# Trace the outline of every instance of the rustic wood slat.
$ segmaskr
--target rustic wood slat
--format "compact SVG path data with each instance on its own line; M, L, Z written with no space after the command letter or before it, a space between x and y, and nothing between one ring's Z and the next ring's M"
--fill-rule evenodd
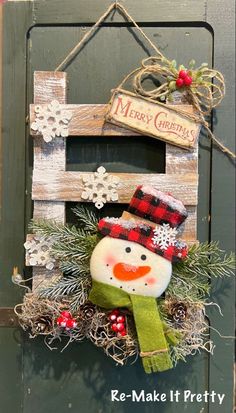
M61 277L61 271L58 269L54 269L51 271L42 266L37 266L33 267L33 269L34 273L33 278L33 289L36 290L44 289L50 286L58 281Z
M51 102L53 99L57 99L61 103L66 103L66 84L67 74L63 72L48 72L36 71L34 74L34 104L43 104ZM66 142L65 138L59 138L52 144L46 144L41 137L37 137L34 141L34 169L42 169L65 170L66 166ZM44 204L40 202L34 202L34 218L38 218L42 217L47 219L47 217L54 218L64 223L65 221L65 204L62 202L56 202Z
M119 203L129 203L129 202L134 191L138 185L149 184L160 190L171 193L176 197L182 200L185 205L197 205L197 188L198 178L197 174L187 174L173 177L172 175L162 174L157 174L113 173L110 175L117 176L120 180L119 187L117 191L119 195ZM55 201L81 201L81 194L83 190L83 183L82 179L88 177L92 173L65 171L55 171L53 172L45 170L34 170L33 177L32 197L34 200Z
M53 100L57 100L62 104L66 104L66 78L67 74L63 72L38 71L37 71L34 71L34 104L47 104Z
M166 166L165 170L167 174L179 174L194 173L198 173L198 145L193 149L187 151L173 145L166 144Z
M66 91L67 87L66 82L67 77L66 73L60 72L40 72L38 71L34 73L34 104L45 104L50 102L55 99L59 101L62 105L66 103ZM34 140L34 168L41 169L65 170L66 166L66 138L59 138L52 144L46 144L41 136ZM33 218L36 219L42 218L47 219L53 219L63 223L65 222L65 202L42 202L40 201L34 201L34 211ZM60 271L51 271L39 269L39 267L35 267L33 271L33 288L35 289L43 285L47 284L48 277L60 277Z
M125 136L135 136L140 135L140 133L118 126L113 125L105 121L104 117L108 111L109 105L105 104L95 104L97 105L89 104L70 104L66 105L61 105L63 111L65 111L72 115L71 121L69 123L68 128L69 132L69 136L101 136L108 135ZM33 103L30 107L30 124L35 121L35 106ZM192 106L188 105L178 105L182 110L189 111L193 112ZM32 136L39 136L38 132L31 131Z

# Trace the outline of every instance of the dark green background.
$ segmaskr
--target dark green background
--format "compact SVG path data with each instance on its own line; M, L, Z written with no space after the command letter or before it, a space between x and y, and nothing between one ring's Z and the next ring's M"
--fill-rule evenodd
M187 364L181 363L173 371L151 376L145 375L139 363L126 367L118 367L99 350L88 342L72 346L64 352L50 352L39 339L31 341L17 329L0 328L0 411L12 413L49 413L53 412L94 413L158 412L169 413L187 411L191 413L231 413L232 406L233 341L219 338L212 330L211 335L217 346L213 358L204 354L189 359ZM32 78L34 70L53 70L111 2L104 0L51 0L30 2L12 2L4 5L4 93L3 134L3 190L2 197L0 306L12 306L21 299L18 289L11 285L10 275L14 264L24 271L23 256L23 244L28 221L31 215L31 198L32 144L25 122L29 104L32 100ZM234 142L234 101L232 85L234 81L233 29L233 1L198 1L126 0L125 6L167 57L175 59L180 63L186 63L194 57L199 64L205 61L224 72L228 95L214 114L214 131L232 149ZM127 72L139 65L141 59L149 55L151 51L136 32L118 13L112 15L67 69L68 75L68 103L106 103L109 99L111 89L118 84ZM230 160L211 146L207 138L201 135L199 161L200 178L198 220L198 236L199 240L219 239L222 249L234 250L233 218L234 214L234 169ZM68 138L67 169L94 171L97 166L104 165L108 171L164 172L165 145L148 138L98 138ZM134 404L127 402L113 405L110 401L110 389L128 392L133 389L139 390L167 392L171 389L189 389L194 393L200 393L207 389L226 394L223 406L199 403L187 404ZM213 282L213 300L220 304L224 314L223 319L215 309L209 311L210 324L226 335L233 335L234 292L232 279ZM106 213L112 210L108 206Z

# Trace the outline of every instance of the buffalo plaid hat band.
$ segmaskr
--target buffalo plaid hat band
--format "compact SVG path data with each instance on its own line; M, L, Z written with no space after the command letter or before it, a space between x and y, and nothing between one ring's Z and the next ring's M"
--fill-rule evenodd
M99 221L98 225L98 229L102 235L125 240L138 243L153 252L174 263L178 262L182 260L186 257L188 252L187 245L183 242L176 240L175 245L170 245L165 249L161 249L161 247L153 242L154 232L154 228L148 225L141 222L137 222L129 221L117 218L104 218Z
M167 223L172 227L177 227L188 217L187 211L185 207L181 201L168 194L161 192L150 186L146 185L144 186L138 186L131 200L128 210L132 214L161 225Z

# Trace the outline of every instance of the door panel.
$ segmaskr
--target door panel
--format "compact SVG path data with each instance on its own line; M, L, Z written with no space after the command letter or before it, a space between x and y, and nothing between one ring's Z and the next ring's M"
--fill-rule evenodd
M229 413L232 409L232 342L217 339L216 359L203 354L189 359L187 364L181 363L173 370L162 374L146 376L139 362L130 366L120 367L87 341L80 345L72 345L63 352L57 351L50 352L41 339L31 340L24 335L16 337L13 329L3 328L0 332L1 358L0 381L4 411L22 413L63 413L67 411L75 413L113 413L152 412L175 413L187 411L191 413ZM4 76L4 117L3 153L4 159L2 227L3 274L1 278L0 305L13 305L21 299L16 288L11 286L10 274L13 266L17 265L23 270L23 249L24 231L31 216L31 194L32 144L25 123L29 105L32 101L32 78L34 70L53 70L96 20L111 1L81 0L52 0L48 2L37 1L13 2L5 3L4 30L5 34L4 45L5 61ZM222 8L220 0L188 0L188 6L181 0L173 2L150 0L147 5L143 0L126 0L125 6L166 56L186 64L194 57L198 65L206 60L211 65L212 61L225 73L226 83L231 82L232 72L227 65L224 56L231 56L232 39L233 0L226 0ZM116 86L128 72L139 65L141 60L149 55L148 49L136 30L126 23L120 15L112 13L106 24L101 27L68 67L68 103L107 103L110 97L110 90ZM80 137L67 139L67 170L93 171L102 164L110 171L159 173L164 171L165 144L148 138ZM227 175L231 165L214 150L212 159L210 141L201 136L199 164L200 177L198 219L198 238L202 241L210 238L209 215L211 211L211 190L213 194L214 218L213 235L230 249L233 237L229 232L216 230L225 224L220 214L224 194L233 197L226 185L232 181L232 175ZM167 393L171 390L189 389L194 393L201 393L211 388L226 393L224 410L212 404L190 403L184 405L182 400L178 403L110 403L110 389L115 389L129 393L132 389ZM232 325L229 321L232 313L232 282L228 281L220 297L222 307L226 309L225 317L222 321L211 311L211 322L218 328L227 328L227 334L232 334ZM232 95L230 89L222 108L217 111L221 126L219 130L228 142L234 137L226 114L232 102ZM123 207L107 205L102 213L119 215ZM73 203L67 203L67 222L72 220L70 209ZM219 290L223 284L217 283L218 294L212 299L219 300ZM10 383L16 390L11 398ZM227 10L227 20L221 18ZM226 41L223 50L222 41L223 37ZM225 221L229 229L229 217Z
M97 349L87 342L82 345L73 345L62 353L49 353L41 341L28 342L25 348L24 382L25 386L24 403L26 413L30 413L33 405L35 413L50 411L53 407L62 412L67 408L72 412L123 412L127 411L154 412L157 408L156 403L139 405L131 402L123 404L111 403L110 394L112 388L124 392L156 389L160 392L168 393L172 390L191 388L193 392L203 392L208 386L208 356L203 355L190 359L188 364L180 363L177 368L161 375L146 376L139 361L132 366L118 367L104 355L101 349ZM137 30L129 27L117 25L101 27L68 67L68 103L105 103L109 101L112 88L119 84L125 75L139 65L142 59L149 56L149 51L143 46ZM76 170L93 171L100 165L105 166L109 172L127 172L160 173L165 171L165 144L147 137L91 137L81 138L68 138L67 145L67 170ZM191 56L196 56L197 65L206 60L211 66L212 56L212 33L204 27L148 27L144 25L145 32L155 41L159 43L162 50L168 57L187 64ZM53 70L70 49L87 31L88 27L47 27L33 27L29 33L29 65L28 72L31 79L35 70ZM102 211L103 215L112 214L119 215L124 206L107 205ZM163 403L158 406L158 411L172 413L176 411L176 403ZM199 405L191 406L191 413L199 413ZM208 211L208 200L205 198L202 208ZM71 203L67 203L68 220L72 218L69 210ZM179 402L178 407L179 411L183 411L184 403ZM28 97L33 96L30 82ZM198 42L203 45L199 51Z

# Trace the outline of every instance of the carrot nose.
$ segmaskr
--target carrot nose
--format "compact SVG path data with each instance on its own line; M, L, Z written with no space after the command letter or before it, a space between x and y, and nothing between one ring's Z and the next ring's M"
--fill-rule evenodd
M137 279L145 275L151 270L151 266L135 266L128 264L122 263L118 263L114 266L113 271L113 273L116 278L123 281L129 281Z

